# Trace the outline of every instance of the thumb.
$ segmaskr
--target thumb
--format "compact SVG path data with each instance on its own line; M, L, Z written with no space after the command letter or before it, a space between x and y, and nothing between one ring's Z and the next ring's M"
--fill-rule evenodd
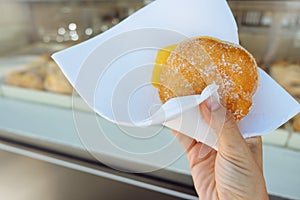
M205 120L210 126L218 136L218 146L219 152L231 155L238 153L239 154L248 152L249 149L244 139L241 134L237 125L231 113L227 111L225 107L221 105L217 98L214 95L200 105L200 108Z

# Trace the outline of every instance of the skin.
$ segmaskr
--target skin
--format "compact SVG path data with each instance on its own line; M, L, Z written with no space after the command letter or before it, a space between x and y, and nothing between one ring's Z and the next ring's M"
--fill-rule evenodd
M215 131L218 135L218 152L203 143L197 142L189 137L175 131L173 131L179 141L185 149L190 166L192 176L195 188L200 200L233 200L237 199L250 200L264 200L268 198L265 182L263 175L262 162L262 142L260 137L255 137L244 139L241 134L237 125L231 114L227 113L225 108L220 105L213 97L200 104L200 109L206 121Z

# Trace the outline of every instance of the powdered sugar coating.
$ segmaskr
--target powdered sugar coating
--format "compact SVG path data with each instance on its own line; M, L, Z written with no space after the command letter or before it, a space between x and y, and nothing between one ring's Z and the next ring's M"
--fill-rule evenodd
M221 41L207 37L200 37L186 40L180 43L170 55L167 61L166 65L163 69L160 77L160 81L162 85L159 89L159 93L162 100L164 102L171 98L179 96L195 94L200 94L206 86L214 82L220 87L218 91L222 101L222 104L227 107L228 110L231 111L237 121L243 118L248 113L252 103L252 98L258 86L258 78L257 65L253 57L243 48L241 46Z

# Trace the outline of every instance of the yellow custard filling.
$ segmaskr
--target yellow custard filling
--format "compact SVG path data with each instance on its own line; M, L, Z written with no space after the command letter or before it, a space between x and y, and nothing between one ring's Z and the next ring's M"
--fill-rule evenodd
M160 77L161 71L163 66L166 65L167 60L169 57L172 51L176 48L177 44L173 45L171 45L163 48L158 51L157 56L155 61L155 65L153 69L152 75L152 79L151 82L154 87L158 88L158 87L160 83Z

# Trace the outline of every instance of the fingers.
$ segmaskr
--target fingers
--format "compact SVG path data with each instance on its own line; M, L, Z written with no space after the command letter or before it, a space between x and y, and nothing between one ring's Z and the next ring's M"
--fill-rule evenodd
M220 152L225 153L229 155L239 153L240 155L244 155L248 156L249 151L261 171L262 171L262 144L261 137L253 137L245 139L243 138L235 121L230 113L225 111L227 110L217 101L215 97L212 97L205 102L200 105L201 111L207 123L209 123L219 137L218 138L218 146Z
M190 148L194 147L193 146L196 142L193 138L189 137L174 130L172 130L173 133L177 139L183 147L186 152L189 152Z
M197 192L201 196L206 199L215 199L210 197L214 195L214 190L212 182L215 182L214 171L214 165L216 157L216 151L208 146L189 137L174 130L172 130L177 139L182 145L185 149L193 180L195 188Z
M217 187L222 188L225 186L235 193L238 194L244 195L246 190L246 196L250 196L257 192L258 197L264 197L267 195L262 170L261 140L259 137L255 138L250 138L246 140L243 138L236 123L231 114L229 114L223 106L221 106L215 98L210 98L209 100L203 103L200 107L205 119L215 131L218 136L218 154L216 158L216 166L215 164ZM247 191L252 191L248 193ZM257 198L260 199L264 198Z
M258 136L254 137L246 138L245 140L248 145L249 148L252 153L253 156L257 164L261 170L262 171L263 171L262 150L262 140L260 136Z
M249 157L254 160L258 167L262 172L262 149L261 138L257 137L249 138L245 140L242 136L237 125L237 124L232 116L218 101L215 97L211 97L200 105L200 109L206 121L218 136L218 147L220 153L227 157L231 157L235 159L248 159ZM199 145L195 140L189 137L175 131L172 132L176 135L176 137L183 147L188 154L193 147L198 144L198 152L197 159L202 158L209 154L212 149L201 143Z
M211 128L213 128L218 137L218 149L221 154L225 154L229 156L236 156L240 157L242 155L247 156L251 153L244 139L241 134L237 125L234 119L230 113L226 111L226 109L218 102L217 98L212 96L207 100L200 105L200 108L205 120L209 124Z
M189 137L174 130L172 130L173 134L175 135L177 139L183 147L187 155L188 159L190 162L191 166L203 159L213 151L215 151L215 150L208 146Z

